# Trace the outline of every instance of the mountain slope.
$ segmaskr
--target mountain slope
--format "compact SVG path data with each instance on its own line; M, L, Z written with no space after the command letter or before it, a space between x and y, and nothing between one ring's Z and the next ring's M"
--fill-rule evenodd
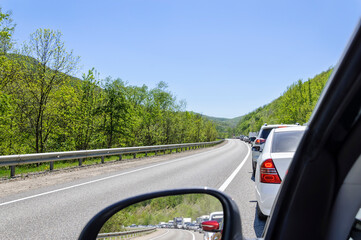
M243 134L248 135L249 132L257 132L264 123L273 124L281 123L288 124L297 123L302 124L307 123L325 85L333 69L329 69L304 82L300 80L294 83L290 86L287 89L281 96L270 103L259 108L241 117L241 119L238 123L234 131L239 134Z

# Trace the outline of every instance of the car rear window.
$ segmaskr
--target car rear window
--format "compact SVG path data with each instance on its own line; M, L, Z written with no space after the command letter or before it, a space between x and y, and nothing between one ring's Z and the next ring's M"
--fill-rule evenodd
M272 129L273 128L269 128L267 129L263 129L261 133L260 138L267 139L268 136Z
M212 220L214 220L218 222L219 224L223 219L223 215L214 215L212 218Z
M301 139L303 135L304 131L291 131L289 132L275 132L273 139L272 148L272 152L276 153L277 152L295 152Z

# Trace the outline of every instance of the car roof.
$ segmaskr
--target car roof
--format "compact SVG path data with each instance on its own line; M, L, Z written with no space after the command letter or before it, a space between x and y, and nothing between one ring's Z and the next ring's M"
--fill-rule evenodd
M308 127L304 126L296 126L292 127L280 128L275 128L274 131L277 132L286 132L299 131L303 131Z
M273 125L264 125L260 128L263 129L276 128L283 127L298 126L300 125L294 124L275 124Z
M217 212L213 212L209 215L211 216L214 215L223 214L223 211L218 211Z

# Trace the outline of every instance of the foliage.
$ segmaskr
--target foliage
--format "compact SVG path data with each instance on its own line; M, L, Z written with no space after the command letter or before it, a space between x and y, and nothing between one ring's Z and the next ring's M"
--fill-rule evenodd
M156 225L162 222L168 223L169 220L172 220L176 217L191 218L193 222L198 217L204 215L208 215L212 212L218 211L222 211L222 206L219 200L212 196L205 194L187 194L183 195L179 195L157 198L141 202L130 206L117 213L108 220L102 228L100 232L102 233L111 232L117 232L122 231L123 227L121 226L128 226L132 224L141 225Z
M0 54L6 54L13 46L13 41L12 36L14 32L15 28L16 25L13 23L13 19L11 18L12 12L10 11L3 13L1 7L0 8Z
M288 124L294 124L296 123L303 124L308 122L320 95L333 69L329 69L304 82L300 80L294 83L290 86L287 89L280 97L268 104L258 108L255 110L241 117L241 119L235 129L236 135L242 134L247 135L251 132L257 132L264 123L271 124L277 124L281 123Z
M74 56L73 52L66 49L61 32L48 29L39 29L30 35L29 41L23 44L20 50L14 48L13 53L9 52L13 42L12 37L15 27L10 12L2 13L0 8L0 154L4 155L92 149L161 144L183 143L201 141L214 141L217 135L214 124L197 114L186 112L182 109L183 102L178 103L173 94L169 91L166 83L160 82L155 88L151 89L144 85L140 87L128 85L118 78L114 79L110 77L100 79L95 69L90 69L80 80L71 76L77 68L79 57Z
M235 132L235 128L240 120L242 118L240 117L236 117L231 119L225 118L221 118L206 116L203 117L213 122L215 125L218 135L217 137L222 138L226 138L234 136L236 134Z

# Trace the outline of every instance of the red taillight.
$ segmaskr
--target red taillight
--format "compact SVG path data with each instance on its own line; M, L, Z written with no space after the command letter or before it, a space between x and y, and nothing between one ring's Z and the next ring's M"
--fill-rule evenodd
M257 138L255 141L256 144L260 144L265 143L266 140L262 138Z
M281 180L279 176L276 168L272 160L273 159L266 159L262 164L260 168L260 182L265 183L269 183L280 184L281 182Z

